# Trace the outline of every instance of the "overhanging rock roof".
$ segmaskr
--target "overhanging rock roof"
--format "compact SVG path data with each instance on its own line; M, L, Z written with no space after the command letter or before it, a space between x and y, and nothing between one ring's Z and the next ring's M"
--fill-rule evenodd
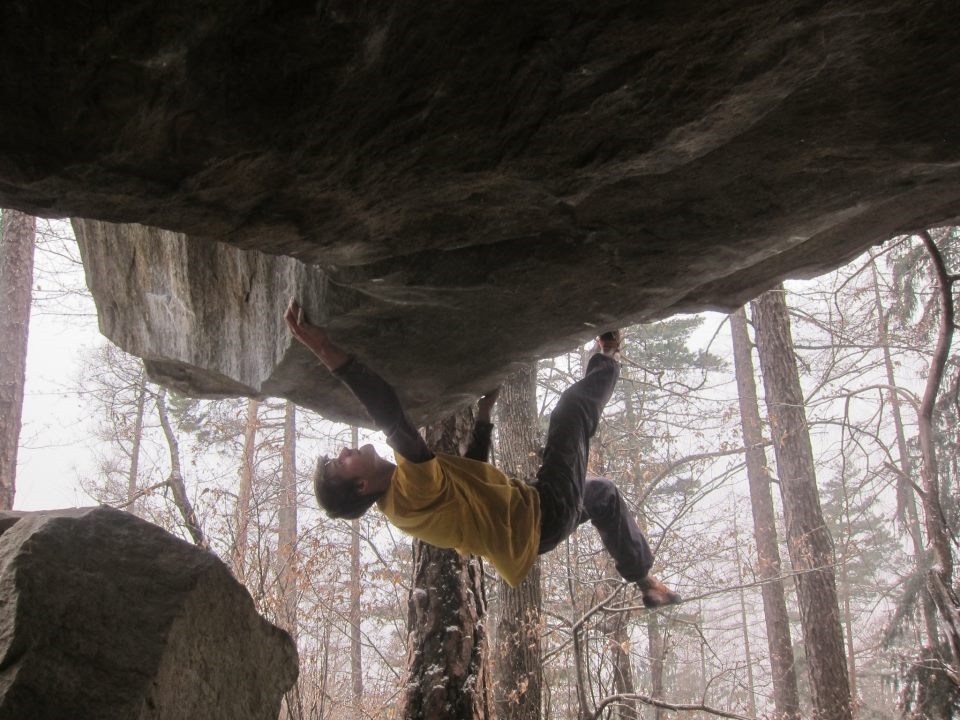
M604 327L706 308L732 308L784 277L825 271L890 235L957 218L960 195L960 7L956 3L879 0L839 2L552 2L364 3L102 2L96 5L37 0L8 7L0 32L0 204L41 215L91 218L77 223L104 333L146 361L155 377L194 394L279 394L338 417L356 418L357 408L286 336L279 315L290 293L304 298L311 315L398 385L419 420L438 416L487 388L516 364L570 346Z

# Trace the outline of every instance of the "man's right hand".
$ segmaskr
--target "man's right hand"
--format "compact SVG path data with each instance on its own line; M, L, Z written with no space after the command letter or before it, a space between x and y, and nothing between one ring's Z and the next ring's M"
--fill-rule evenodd
M333 343L323 329L310 323L306 318L304 310L298 303L295 298L292 297L284 314L284 318L288 327L295 338L312 351L329 370L333 371L342 367L351 357Z

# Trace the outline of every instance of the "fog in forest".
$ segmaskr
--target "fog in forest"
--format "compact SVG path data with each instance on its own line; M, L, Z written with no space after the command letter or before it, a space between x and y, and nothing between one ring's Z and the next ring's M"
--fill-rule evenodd
M928 234L892 238L832 273L775 288L740 313L744 353L735 363L736 316L712 312L626 328L622 375L592 446L590 472L615 480L656 552L655 574L684 596L682 605L653 611L643 608L636 588L622 583L589 523L539 563L541 609L536 623L543 718L773 718L778 711L809 717L830 692L847 692L853 703L839 718L951 717L960 710L949 628L936 595L938 581L956 596L952 565L959 525L958 354L949 345L939 365L936 352L960 260L960 231L935 227ZM140 361L110 345L99 333L68 222L38 220L25 395L14 507L23 510L104 503L136 514L191 542L200 535L245 584L263 614L296 637L301 663L297 691L288 695L282 712L293 718L397 717L407 682L409 601L413 584L411 542L373 510L356 522L330 520L317 509L310 480L316 458L350 444L374 441L387 454L379 434L337 424L278 400L189 400L149 382ZM535 423L540 442L559 392L582 373L591 347L540 360L536 368ZM501 641L504 586L485 565L485 637L491 648ZM800 402L770 401L778 361L798 371ZM782 302L796 363L758 325L776 312L772 300ZM800 431L809 438L809 482L780 477L805 463L786 454ZM189 526L169 482L175 456L197 527ZM758 532L758 491L768 493L773 520ZM493 687L499 703L519 702L525 688ZM812 633L822 611L837 630L831 640ZM846 676L838 691L835 671L811 684L811 666L832 667ZM758 442L744 452L751 403ZM924 404L932 371L943 375L930 403ZM836 590L832 598L802 583L822 580ZM786 405L801 412L800 427L787 428ZM495 433L493 464L504 462L503 439ZM825 607L804 606L803 592L811 592ZM758 396L743 402L748 375Z

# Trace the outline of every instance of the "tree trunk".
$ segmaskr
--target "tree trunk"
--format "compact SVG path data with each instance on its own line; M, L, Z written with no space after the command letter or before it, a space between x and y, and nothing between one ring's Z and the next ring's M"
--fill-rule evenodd
M541 716L542 686L541 639L541 609L540 564L538 560L525 580L515 589L500 579L498 587L499 602L494 660L494 688L497 716L503 720L538 720ZM510 377L501 389L497 408L499 465L506 474L529 481L534 478L539 465L537 449L536 367L534 363L522 368Z
M492 715L492 702L487 668L483 658L485 639L484 617L485 611L482 571L478 559L463 557L453 550L440 549L414 540L414 574L408 612L408 637L407 674L400 716L406 720L485 720ZM436 450L459 454L472 426L472 412L466 409L427 429L428 445Z
M298 505L297 499L296 448L296 405L288 400L284 406L284 426L278 516L277 578L281 599L279 625L285 629L296 642L299 635L298 598L297 579L298 575L297 544ZM294 684L285 697L284 706L287 718L294 719L302 718L304 714L298 684Z
M351 521L351 566L350 589L350 615L351 633L350 658L352 695L355 705L359 706L363 696L363 686L361 631L362 614L361 599L360 550L360 519L356 518Z
M945 670L955 685L960 686L960 599L953 585L953 558L950 534L940 496L941 492L935 434L934 415L937 398L949 355L955 324L955 312L952 289L955 278L949 275L937 246L928 232L921 232L920 236L934 264L940 302L940 324L936 343L918 416L918 432L921 455L921 482L923 491L921 499L928 542L933 550L934 564L928 575L928 587L941 618L941 623L952 655L951 662L945 663Z
M765 293L752 303L754 324L783 502L788 545L796 583L815 717L819 720L851 720L852 706L845 660L835 576L833 545L822 514L816 480L813 455L782 284L776 289Z
M756 384L745 310L741 308L730 316L730 322L741 422L751 500L751 506L758 565L757 572L760 581L773 685L775 717L784 720L798 720L801 716L799 696L788 614L783 583L781 579L782 568L777 539L776 518L766 457L763 442Z
M609 619L612 626L609 632L611 655L611 661L615 693L626 696L633 696L636 692L636 687L633 675L633 670L629 650L631 642L629 631L629 613L619 612ZM614 711L617 720L640 720L641 716L637 699L623 699L617 705Z
M846 561L841 564L840 591L843 603L843 626L845 631L847 664L849 676L849 682L851 697L857 698L857 672L856 657L853 638L853 619L850 604L850 588L847 564Z
M744 582L743 568L739 550L740 542L736 508L735 506L733 515L734 523L734 543L736 555L737 576L739 589L742 640L743 640L747 679L748 696L747 701L748 713L750 717L756 717L756 698L752 656L747 611L746 594L743 586Z
M145 370L141 365L137 387L136 411L130 457L130 465L128 473L127 502L129 508L132 513L136 513L136 501L138 496L139 474L139 465L143 435L143 423L145 410L146 390L147 379Z
M647 613L647 626L650 672L650 697L656 700L664 700L665 683L664 678L665 660L667 651L666 630L660 626L660 616L656 613ZM654 720L666 720L668 716L666 710L660 707L654 707Z
M323 719L329 717L326 708L326 702L330 695L330 668L332 621L332 616L327 614L323 622L323 638L321 644L322 658L320 672L320 677L316 694L319 699L315 712L311 712L308 716Z
M591 696L589 685L592 678L588 676L587 659L586 655L588 644L584 638L587 631L583 623L574 623L572 630L572 636L573 670L578 709L578 718L582 720L591 717L592 709L590 700ZM570 607L576 609L577 605L577 597L575 581L572 576L572 568L578 567L578 561L575 544L567 543L567 585Z
M627 695L637 693L629 647L630 645L629 616L621 613L617 616L616 621L612 662L614 675L614 686L617 693ZM618 707L618 717L622 720L639 720L643 717L638 700L629 699L621 702ZM638 425L633 392L625 392L623 396L626 425L630 430L636 432ZM639 469L640 459L638 456L631 459L631 475L638 497L643 497L646 489L643 484L644 473ZM631 367L625 363L620 373L622 381L628 384L631 380ZM642 517L636 520L642 525L641 529L645 534L648 529Z
M296 407L294 403L287 401L284 406L284 429L282 451L280 502L278 513L278 538L277 573L282 599L283 612L282 625L293 638L297 638L298 617L297 612L297 526L298 520L296 462Z
M2 216L2 233L0 237L0 340L3 350L0 354L0 510L12 510L14 501L17 458L21 426L33 275L36 221L34 217L12 210L4 210Z
M187 493L182 471L179 450L179 444L170 422L165 400L166 390L162 389L157 397L156 404L159 418L168 446L170 458L170 472L167 480L167 484L173 495L174 503L180 513L181 517L188 532L197 546L207 549L207 543Z
M361 610L360 544L360 521L358 517L351 522L351 569L350 586L351 662L351 681L354 704L359 705L363 695L361 628L362 615ZM351 430L351 446L356 449L359 444L358 429L354 426Z
M705 701L707 697L708 690L712 679L708 678L707 673L706 650L707 643L702 638L698 645L699 649L700 671L700 685L699 689L701 698ZM698 599L697 619L697 623L698 633L704 637L704 614L703 601Z
M249 519L256 451L256 437L259 426L259 412L260 402L254 399L248 399L244 429L243 453L236 504L234 510L234 540L231 555L234 573L243 582L246 578L246 557L248 542Z
M897 482L898 511L907 527L911 542L916 569L922 572L926 564L922 534L914 492L908 480L911 474L910 461L906 435L902 417L900 394L895 390L896 380L889 338L889 311L886 310L880 293L876 261L872 258L871 266L873 277L874 298L878 321L878 344L882 352L887 383L890 388L888 395L893 418L898 450L898 466L900 471ZM921 604L927 641L927 647L936 653L939 646L936 615L936 609L929 593L922 593Z

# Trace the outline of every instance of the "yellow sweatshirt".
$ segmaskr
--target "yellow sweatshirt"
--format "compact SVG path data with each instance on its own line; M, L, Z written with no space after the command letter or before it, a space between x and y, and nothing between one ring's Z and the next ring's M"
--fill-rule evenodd
M397 466L390 487L377 504L391 523L401 530L434 546L455 549L464 554L477 554L490 561L509 585L516 586L526 577L536 558L539 545L541 517L538 492L530 485L506 476L490 464L457 456L438 453L432 460L415 464L396 454Z

